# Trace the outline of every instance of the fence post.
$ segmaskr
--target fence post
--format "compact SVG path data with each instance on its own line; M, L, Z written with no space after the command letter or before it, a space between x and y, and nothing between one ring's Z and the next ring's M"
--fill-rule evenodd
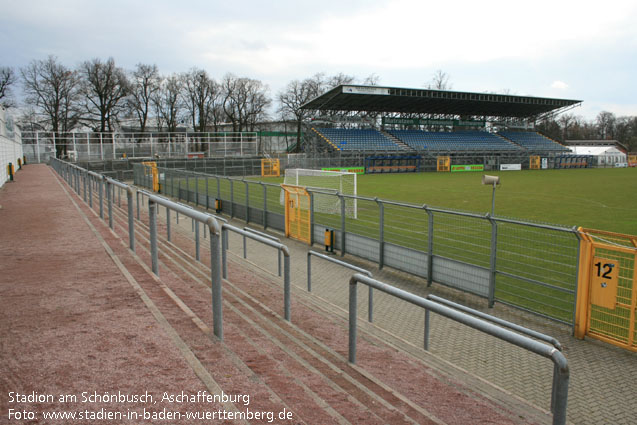
M127 189L127 203L128 215L129 237L129 247L131 251L135 252L135 247L134 224L133 200L133 191L134 189L129 186Z
M88 185L88 198L89 206L91 209L93 208L92 195L93 178L92 175L88 174L88 180L89 178Z
M113 189L114 184L113 186L107 179L106 181L107 199L108 204L109 226L112 230L113 228L113 194L114 196Z
M311 253L312 252L308 251L307 256L307 288L308 292L311 292Z
M491 308L494 306L495 298L496 272L497 248L497 223L488 213L486 217L491 223L492 227L491 238L490 261L489 289L488 292L488 307Z
M233 181L232 179L228 179L230 184L230 204L231 214L231 218L234 218L234 214L235 210L234 205L234 186Z
M266 230L267 228L267 187L262 183L264 182L260 182L261 185L263 190L263 229Z
M198 179L198 175L195 175L195 202L196 206L199 206L199 188Z
M246 224L250 224L250 213L249 194L249 185L247 181L245 181L245 177L243 181L245 185L245 189L246 209Z
M88 173L86 172L82 172L83 190L83 199L86 204L87 201L87 181Z
M429 309L425 308L425 314L424 335L424 350L428 351L429 349L429 343L430 323L430 313Z
M149 198L148 202L149 216L150 245L151 262L152 268L153 273L159 276L158 261L157 233L157 204Z
M384 265L384 205L381 200L379 200L376 196L374 200L375 200L378 205L379 209L379 260L378 258L379 265L379 269L382 269Z
M340 200L341 212L341 256L342 258L345 254L346 245L345 242L346 237L345 236L346 227L345 212L345 202L344 197L341 193L337 193Z
M209 208L209 179L206 175L205 184L205 192L206 206L206 210L210 209Z
M138 192L136 192L136 206L137 220L140 220L140 193Z
M104 177L102 176L99 183L99 194L100 214L100 219L102 219L104 218L103 211L103 201L104 181Z
M310 246L313 246L314 242L315 223L314 216L314 194L313 192L309 192L310 198Z
M434 221L433 212L428 209L426 205L422 205L428 215L428 249L427 262L428 266L427 273L427 287L431 286L433 281L433 251L434 229Z

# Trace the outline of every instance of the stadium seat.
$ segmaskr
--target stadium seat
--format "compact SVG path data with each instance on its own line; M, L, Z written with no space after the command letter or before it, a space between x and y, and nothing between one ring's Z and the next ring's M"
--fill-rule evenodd
M409 146L419 151L510 151L519 149L515 145L496 135L483 131L432 132L417 130L389 130L388 133L402 141Z
M332 144L342 151L400 151L401 147L396 144L378 131L371 129L346 129L324 128L316 128L315 130L324 137Z
M497 133L500 135L510 140L528 150L539 151L569 151L569 149L542 135L536 132L514 131L504 131Z

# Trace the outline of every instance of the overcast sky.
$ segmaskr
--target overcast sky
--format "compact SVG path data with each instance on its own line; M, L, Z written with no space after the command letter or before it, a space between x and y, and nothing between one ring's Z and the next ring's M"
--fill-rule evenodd
M318 72L351 74L361 79L375 73L383 86L424 87L438 69L447 72L454 90L480 92L488 91L583 100L583 106L572 112L590 119L603 109L619 115L637 115L637 1L565 1L557 0L511 1L323 0L319 1L289 0L207 0L0 0L0 66L22 67L33 60L53 55L72 69L85 59L113 57L118 65L131 70L138 63L156 64L163 74L186 71L192 67L204 68L217 80L227 73L259 79L268 85L273 96L291 80L306 78Z

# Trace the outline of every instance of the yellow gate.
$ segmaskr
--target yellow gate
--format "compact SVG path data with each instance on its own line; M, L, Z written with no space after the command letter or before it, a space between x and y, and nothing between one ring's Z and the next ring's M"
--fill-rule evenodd
M626 235L589 229L579 229L582 238L580 248L580 262L575 330L575 336L579 338L589 336L632 351L637 351L637 236Z
M293 238L311 244L311 231L310 208L310 196L304 187L282 184L281 186L285 194L285 236Z
M540 161L540 156L530 156L529 165L529 169L533 170L534 169L539 169L541 168Z
M441 156L437 157L437 171L442 172L449 172L450 170L450 157L448 156Z
M280 159L265 159L265 158L261 160L261 171L263 177L280 177Z
M144 167L144 176L152 176L152 190L155 192L160 192L159 177L156 162L141 162Z

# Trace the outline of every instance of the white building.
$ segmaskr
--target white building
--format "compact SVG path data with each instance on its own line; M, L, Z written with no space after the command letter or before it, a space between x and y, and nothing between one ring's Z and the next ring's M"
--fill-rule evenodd
M617 141L605 140L567 140L566 142L573 155L590 155L596 158L594 165L601 167L614 167L618 164L626 164L628 160L626 152Z

